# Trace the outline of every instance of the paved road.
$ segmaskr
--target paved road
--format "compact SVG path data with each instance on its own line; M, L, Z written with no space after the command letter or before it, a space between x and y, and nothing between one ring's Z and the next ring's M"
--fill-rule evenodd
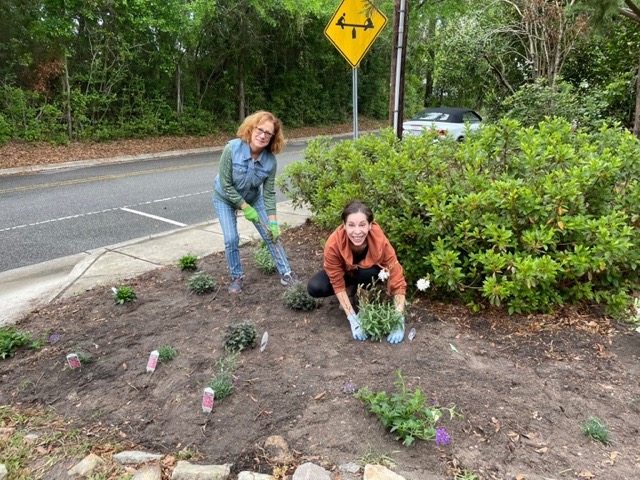
M25 175L0 176L0 272L110 245L214 219L215 215L211 200L212 182L217 172L220 150L208 153L116 164L107 163L97 166L72 168ZM299 159L306 143L290 144L278 155L279 173L288 164ZM284 200L283 194L278 193L278 201Z

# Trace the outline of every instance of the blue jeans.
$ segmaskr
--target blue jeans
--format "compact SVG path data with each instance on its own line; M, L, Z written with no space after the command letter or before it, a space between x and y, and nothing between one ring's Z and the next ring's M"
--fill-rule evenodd
M244 273L241 262L239 247L239 236L237 226L236 208L229 205L213 197L213 201L224 236L225 253L231 277L232 278L242 277ZM288 262L287 256L281 243L274 244L271 240L265 227L269 225L269 221L268 217L262 196L259 196L251 206L257 211L260 219L260 223L254 223L255 227L266 244L275 262L278 272L282 275L291 273L291 269Z

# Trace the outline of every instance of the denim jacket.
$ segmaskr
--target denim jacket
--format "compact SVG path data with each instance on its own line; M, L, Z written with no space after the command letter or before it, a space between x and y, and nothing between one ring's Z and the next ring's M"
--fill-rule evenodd
M263 194L265 207L268 215L276 215L275 194L275 180L277 165L276 156L266 149L262 151L259 158L254 162L251 156L250 146L240 139L233 139L225 146L220 161L219 172L214 181L214 197L238 209L245 202L251 205Z

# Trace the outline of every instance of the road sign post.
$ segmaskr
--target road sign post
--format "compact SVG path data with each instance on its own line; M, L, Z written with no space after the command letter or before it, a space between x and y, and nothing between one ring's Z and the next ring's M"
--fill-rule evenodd
M360 63L387 22L386 16L367 0L343 0L324 30L325 35L333 44L353 68L353 94L354 138L358 138L357 101L357 69Z

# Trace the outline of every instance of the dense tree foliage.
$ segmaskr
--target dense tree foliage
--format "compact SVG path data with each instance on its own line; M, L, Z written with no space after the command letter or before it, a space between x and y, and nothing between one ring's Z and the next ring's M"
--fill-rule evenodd
M263 108L272 110L291 127L351 120L352 70L324 35L325 26L341 2L337 0L164 0L3 0L0 21L0 144L12 138L64 142L70 139L96 139L171 134L202 134L221 129L230 130L249 112ZM404 107L405 117L428 105L472 106L496 120L508 112L518 111L521 119L530 114L525 106L513 107L531 89L549 89L539 99L571 94L590 97L588 124L615 120L630 128L637 124L636 90L640 39L640 17L634 0L548 0L406 0L409 12ZM359 66L359 114L388 118L392 33L391 20ZM361 0L364 9L374 5L391 18L394 0ZM553 108L536 106L536 112L553 112Z

